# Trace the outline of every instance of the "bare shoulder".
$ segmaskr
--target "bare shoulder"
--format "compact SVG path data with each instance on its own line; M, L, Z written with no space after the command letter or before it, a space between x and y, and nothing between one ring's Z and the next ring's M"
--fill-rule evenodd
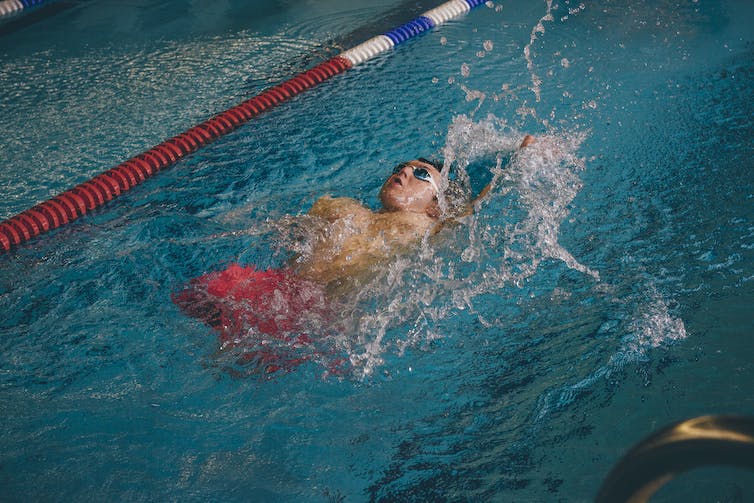
M330 220L334 220L348 216L363 215L372 212L359 202L351 198L334 198L330 196L323 196L317 200L307 214Z

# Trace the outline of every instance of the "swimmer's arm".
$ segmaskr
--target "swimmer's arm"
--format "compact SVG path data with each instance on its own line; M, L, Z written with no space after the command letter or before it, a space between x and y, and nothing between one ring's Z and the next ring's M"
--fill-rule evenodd
M484 200L492 188L494 184L494 177L493 181L486 185L472 202L468 210L467 215L472 213L476 211L479 206ZM519 151L535 142L535 138L531 135L527 134L522 141L519 147Z

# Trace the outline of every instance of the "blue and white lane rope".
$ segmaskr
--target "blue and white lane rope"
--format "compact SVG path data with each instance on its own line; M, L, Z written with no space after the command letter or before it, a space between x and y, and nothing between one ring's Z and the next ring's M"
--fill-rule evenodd
M353 67L362 63L400 44L450 20L459 17L485 2L484 0L452 0L426 12L413 20L367 41L338 55L349 61Z
M414 20L369 40L278 85L268 89L236 106L224 111L178 135L67 191L0 223L0 251L6 251L43 233L66 224L103 205L203 146L228 133L255 117L302 92L417 36L424 32L462 15L485 2L481 0L452 0L428 11ZM39 3L41 0L34 1L27 0L26 4Z
M4 16L13 14L21 11L27 8L34 6L39 5L45 2L45 0L0 0L0 19Z

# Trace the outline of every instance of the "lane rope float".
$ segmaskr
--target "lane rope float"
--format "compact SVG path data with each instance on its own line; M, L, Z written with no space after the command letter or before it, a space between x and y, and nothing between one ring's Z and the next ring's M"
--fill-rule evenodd
M0 18L13 14L18 13L25 9L45 3L48 0L0 0Z
M0 223L0 250L6 251L48 231L58 228L101 206L216 139L229 133L258 115L331 78L435 27L460 16L486 2L482 0L452 0L426 12L415 19L366 41L239 104L142 153L137 155L81 184Z

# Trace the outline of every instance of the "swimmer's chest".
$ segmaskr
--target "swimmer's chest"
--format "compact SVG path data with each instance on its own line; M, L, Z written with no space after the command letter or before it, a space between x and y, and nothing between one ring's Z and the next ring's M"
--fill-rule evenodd
M366 253L370 255L385 256L392 254L399 248L419 242L431 227L432 222L421 215L398 213L372 213L372 214L355 216L344 227L342 246L343 251L352 254Z
M426 215L406 212L373 212L351 198L335 198L323 197L318 200L310 211L310 214L320 217L328 222L330 244L350 252L383 250L388 251L395 246L402 246L419 241L435 223Z

